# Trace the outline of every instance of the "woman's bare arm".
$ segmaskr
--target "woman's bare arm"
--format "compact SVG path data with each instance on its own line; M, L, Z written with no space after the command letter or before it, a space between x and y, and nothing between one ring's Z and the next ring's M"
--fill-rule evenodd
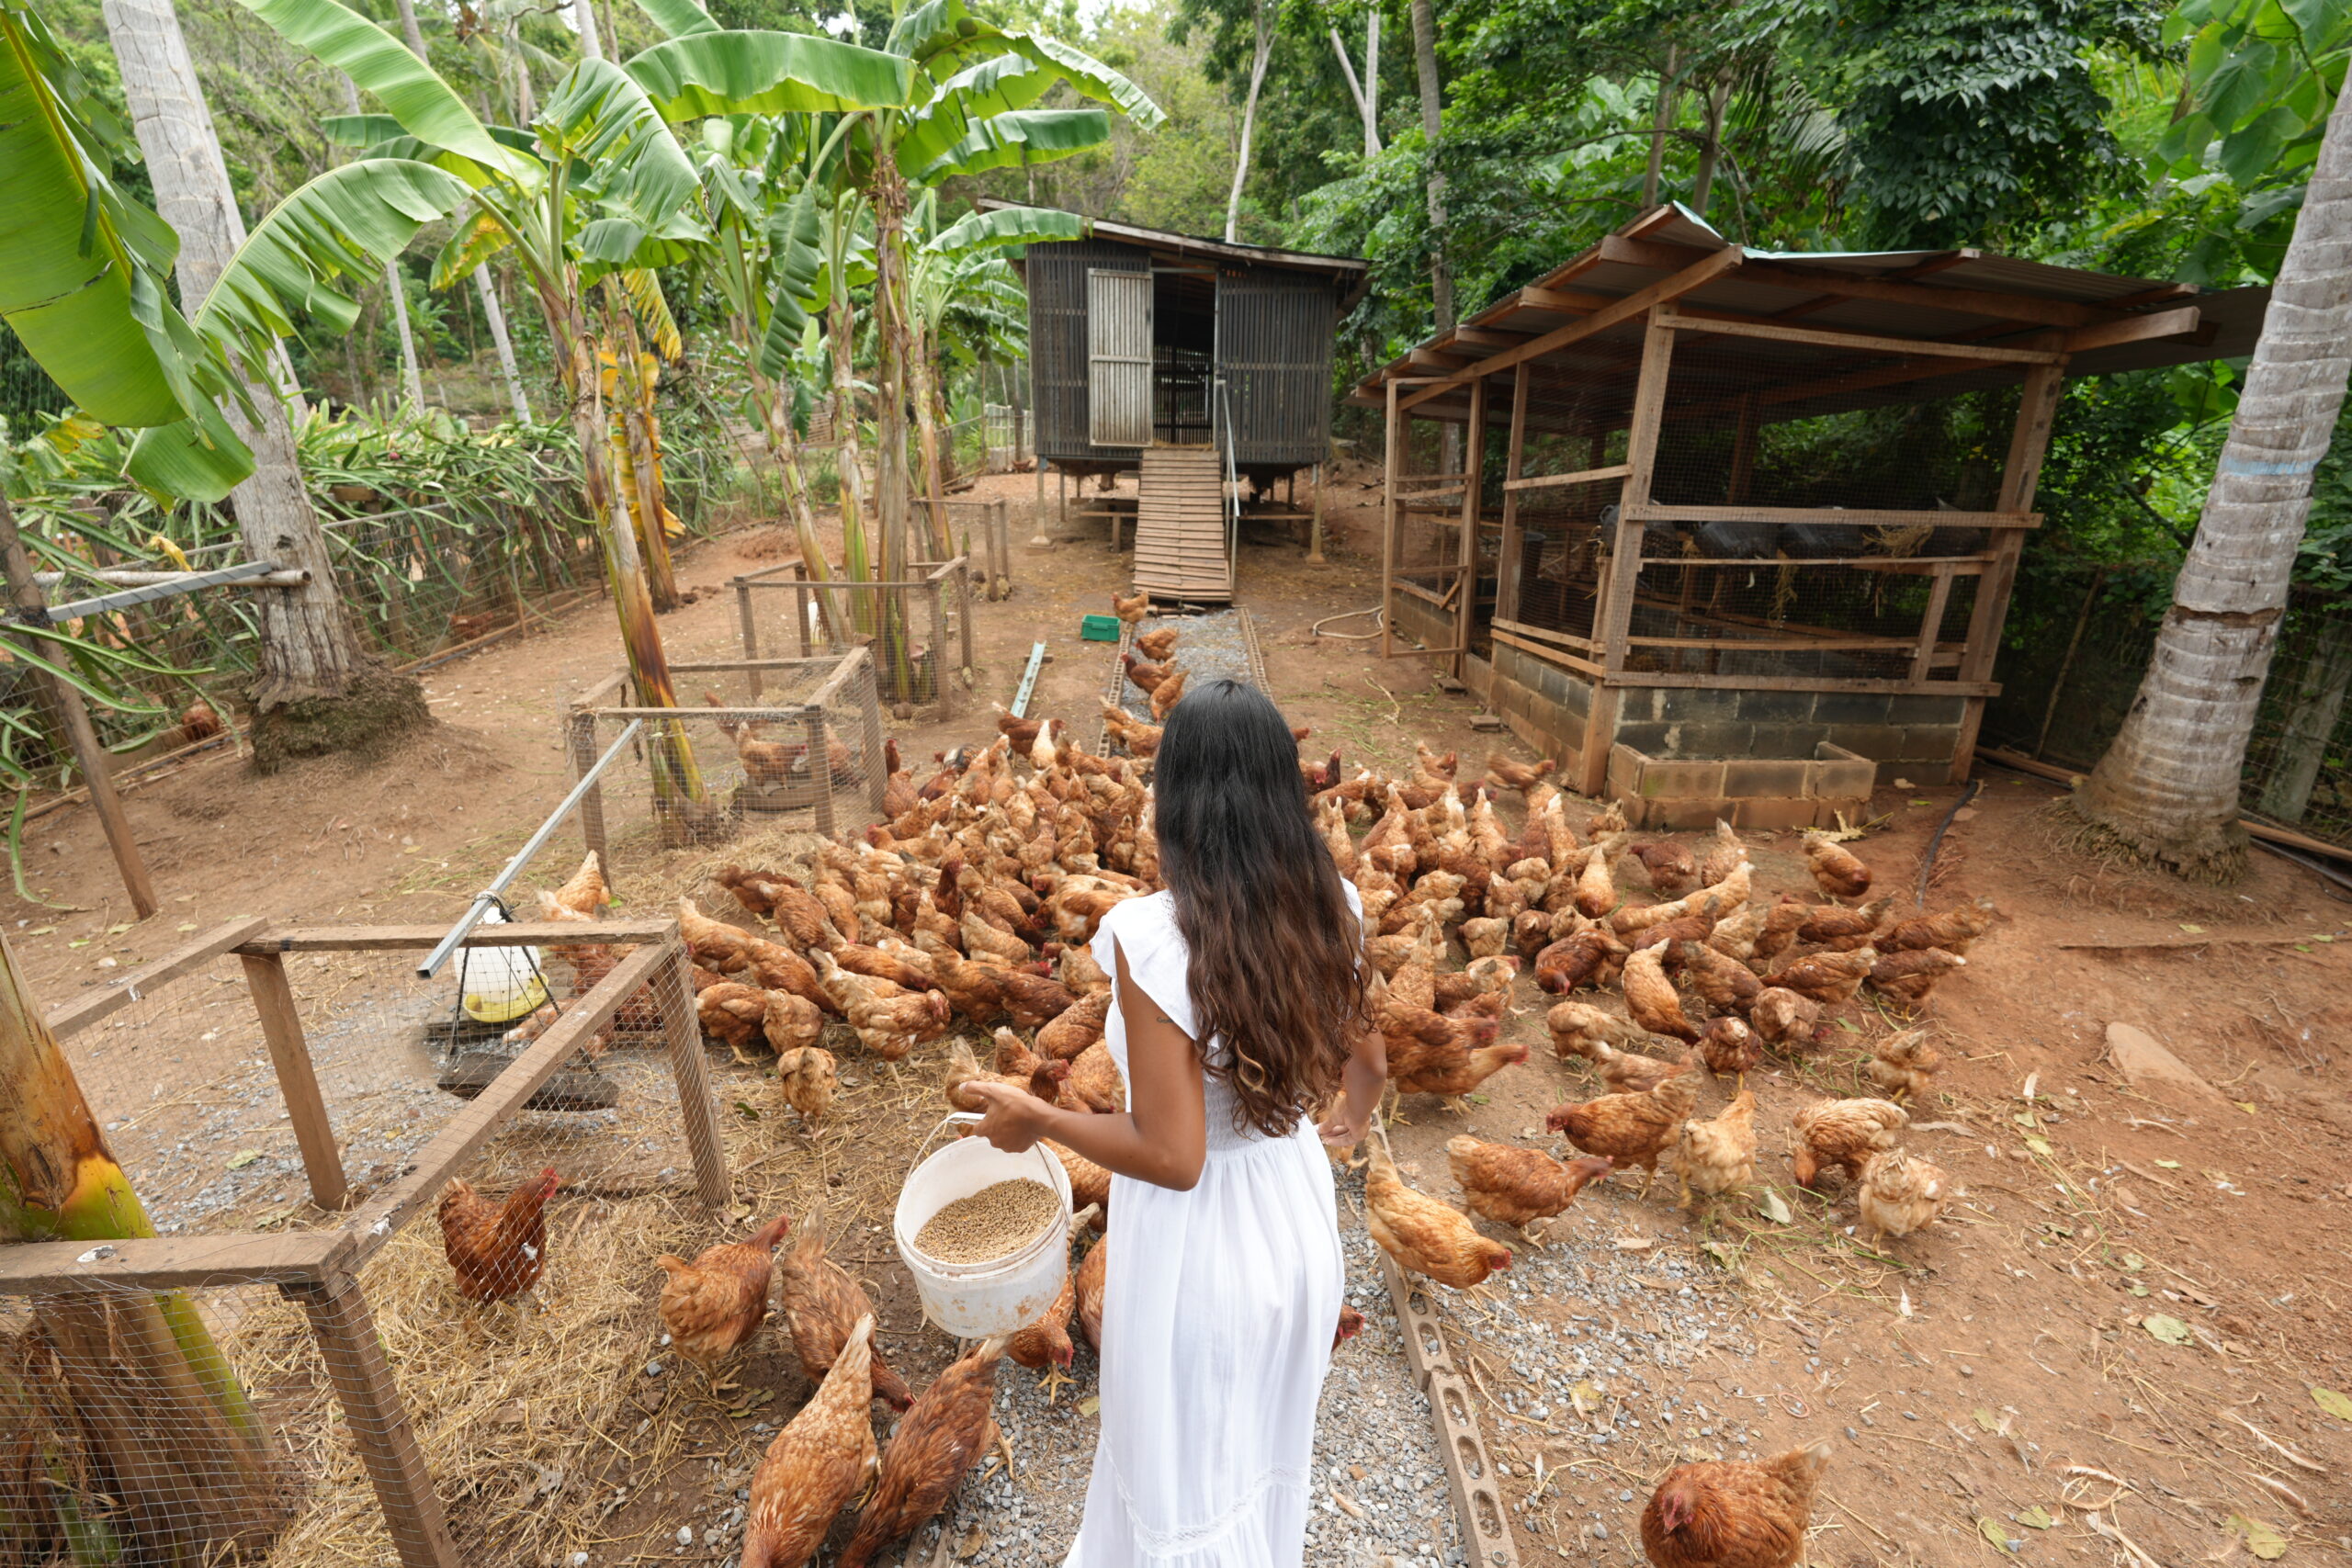
M1188 1190L1197 1183L1205 1158L1205 1119L1203 1072L1196 1044L1129 976L1124 948L1116 951L1116 993L1129 1055L1128 1112L1111 1114L1068 1111L1009 1086L979 1081L968 1087L987 1100L986 1114L977 1132L1000 1149L1019 1153L1047 1138L1113 1172L1177 1190Z
M1317 1131L1327 1143L1342 1147L1351 1147L1364 1137L1386 1080L1387 1071L1385 1038L1376 1027L1367 1027L1358 1038L1342 1074L1342 1094Z

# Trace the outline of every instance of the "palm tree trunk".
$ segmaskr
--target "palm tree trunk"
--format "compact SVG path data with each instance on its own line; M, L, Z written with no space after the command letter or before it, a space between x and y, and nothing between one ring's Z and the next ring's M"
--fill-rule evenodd
M0 1451L40 1447L53 1469L81 1472L88 1483L70 1490L52 1485L33 1493L55 1516L29 1520L11 1497L5 1546L44 1526L85 1548L68 1560L197 1564L240 1559L265 1551L288 1510L270 1439L226 1359L186 1296L123 1293L43 1303L29 1332L0 1339ZM0 936L0 1243L143 1238L156 1232L110 1151L62 1052L21 979L11 949ZM92 1556L86 1547L111 1542L113 1551Z
M230 416L254 451L255 471L232 492L232 502L246 556L311 574L300 588L272 591L255 599L261 626L260 668L249 697L255 710L254 762L266 772L299 757L335 750L378 750L400 733L431 722L416 680L390 674L366 659L344 612L329 549L299 469L296 444L284 404L264 377L253 386L260 422L251 432L236 410ZM206 298L245 234L198 81L169 0L106 0L104 13L159 210L179 235L178 282L183 307L192 314Z
M2346 386L2352 316L2352 78L2332 112L2218 468L2142 687L2115 740L2074 799L2078 812L2140 854L2188 874L2222 879L2243 865L2246 835L2237 820L2241 773L2284 609L2310 503L2313 471L2328 449Z
M1227 244L1236 242L1240 205L1250 166L1256 116L1262 85L1271 55L1272 31L1266 0L1257 0L1254 11L1254 48L1234 176L1229 194L1224 233Z

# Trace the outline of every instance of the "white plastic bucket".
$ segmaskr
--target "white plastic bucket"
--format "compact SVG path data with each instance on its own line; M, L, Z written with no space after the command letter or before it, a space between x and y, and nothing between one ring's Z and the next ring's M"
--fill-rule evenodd
M1042 1319L1058 1297L1067 1277L1072 1197L1066 1168L1042 1144L1022 1155L1006 1154L981 1139L967 1137L948 1144L919 1161L906 1179L894 1213L894 1236L900 1257L915 1282L926 1318L959 1338L977 1339L1017 1331ZM953 1264L927 1257L913 1245L916 1235L945 1205L1010 1179L1043 1181L1058 1195L1058 1213L1045 1231L1009 1257L975 1264ZM956 1112L940 1123L979 1122L978 1114Z

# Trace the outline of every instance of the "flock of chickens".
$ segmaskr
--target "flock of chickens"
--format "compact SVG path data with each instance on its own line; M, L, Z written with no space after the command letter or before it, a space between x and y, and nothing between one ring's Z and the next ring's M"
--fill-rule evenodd
M1457 758L1421 747L1409 776L1301 761L1302 784L1334 861L1363 894L1375 1006L1396 1092L1458 1100L1529 1054L1497 1039L1518 972L1561 998L1545 1019L1556 1052L1589 1061L1608 1092L1548 1115L1579 1158L1454 1136L1447 1158L1473 1213L1523 1232L1621 1167L1674 1172L1687 1203L1754 1181L1756 1099L1744 1088L1710 1121L1694 1118L1702 1071L1742 1077L1770 1047L1798 1054L1814 1043L1824 1011L1868 985L1914 1009L1991 923L1987 905L1895 919L1890 899L1865 904L1871 870L1826 834L1804 845L1822 900L1757 897L1746 846L1724 826L1702 857L1668 840L1635 843L1612 807L1572 830L1549 767L1493 756L1483 779L1458 779ZM705 1033L736 1050L772 1049L779 1100L812 1126L829 1114L844 1034L887 1063L954 1032L943 1089L951 1107L978 1109L971 1084L990 1077L1076 1111L1120 1111L1125 1087L1102 1039L1113 987L1087 947L1109 908L1159 886L1147 761L1159 728L1109 708L1105 724L1129 756L1099 757L1070 742L1064 724L1001 714L993 742L944 756L927 781L891 771L885 823L819 848L806 874L726 865L715 880L772 937L679 904ZM742 1564L790 1568L810 1561L843 1508L865 1495L842 1564L854 1568L935 1514L965 1473L1002 1439L989 1416L995 1364L1007 1356L1058 1382L1074 1356L1070 1317L1098 1344L1106 1238L1096 1240L1043 1322L971 1348L918 1397L874 1350L871 1301L826 1254L822 1215L810 1213L779 1260L788 1220L688 1260L664 1255L660 1314L674 1347L710 1373L758 1334L775 1290L797 1359L820 1392L777 1435L753 1476ZM1947 1201L1948 1178L1895 1144L1939 1058L1917 1029L1882 1041L1868 1072L1894 1098L1822 1100L1792 1119L1793 1174L1811 1186L1835 1168L1853 1181L1861 1221L1892 1235L1928 1224ZM1784 1568L1797 1560L1824 1447L1755 1464L1682 1465L1667 1476L1642 1517L1645 1547L1662 1567ZM1406 1184L1382 1133L1370 1153L1364 1192L1371 1235L1399 1266L1453 1288L1473 1289L1513 1257L1460 1211ZM494 1302L529 1289L544 1267L543 1206L559 1183L552 1170L497 1203L454 1181L439 1205L446 1249L462 1295ZM1129 671L1161 719L1183 689L1170 627L1137 638ZM594 919L608 899L595 858L540 904L548 919ZM1109 1172L1051 1143L1085 1221L1108 1209ZM558 950L583 989L608 964L594 948ZM877 1449L867 1410L875 1397L903 1413L887 1449ZM1615 880L1630 858L1656 897L1628 900ZM1505 829L1496 802L1515 793L1526 806L1519 833ZM1615 987L1623 1015L1576 998ZM1363 1326L1351 1312L1336 1326L1335 1344Z

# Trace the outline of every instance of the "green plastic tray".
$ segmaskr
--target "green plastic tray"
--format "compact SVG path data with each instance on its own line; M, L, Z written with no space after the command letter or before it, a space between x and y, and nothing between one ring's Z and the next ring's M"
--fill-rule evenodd
M1117 643L1121 637L1121 624L1116 616L1091 614L1082 617L1080 636L1085 640Z

